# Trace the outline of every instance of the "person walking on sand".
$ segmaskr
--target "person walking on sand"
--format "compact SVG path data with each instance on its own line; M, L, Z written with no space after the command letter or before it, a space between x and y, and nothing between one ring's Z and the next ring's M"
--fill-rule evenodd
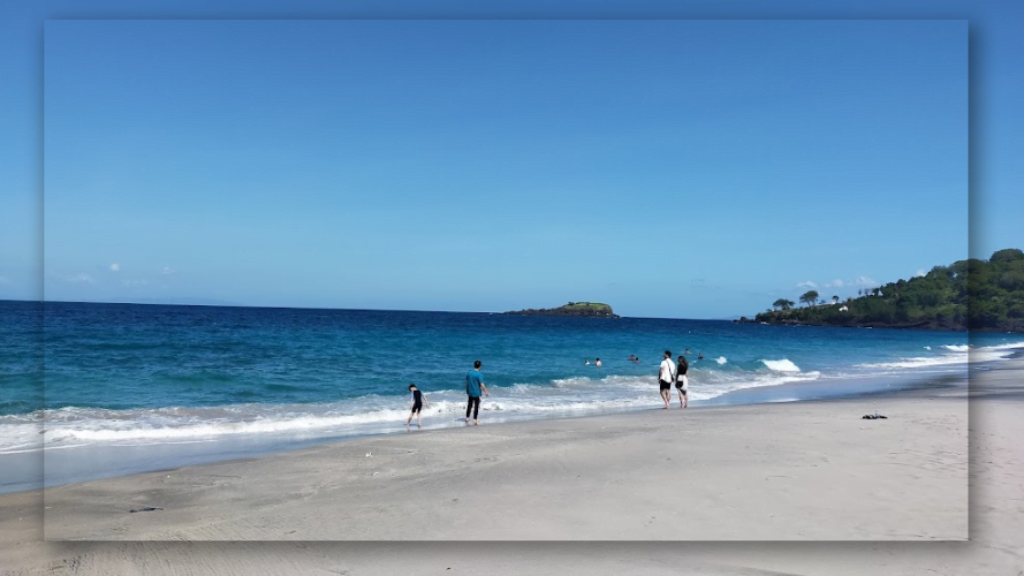
M659 369L659 380L660 394L664 402L664 409L669 409L671 394L671 388L672 384L675 379L674 368L674 364L671 360L671 351L665 350L664 357Z
M421 411L424 406L425 405L429 406L429 402L427 402L425 397L415 384L410 384L409 389L411 393L412 403L411 412L406 424L407 431L410 427L412 418L415 415L417 419L417 424L418 428L422 429L421 418Z
M478 426L478 415L480 404L481 390L485 396L490 396L479 370L482 366L481 361L477 360L474 363L474 368L467 373L466 380L466 390L468 398L466 413L466 425L469 425L471 412L473 419L473 424Z
M675 385L679 396L680 406L681 409L688 407L688 363L684 356L678 356L678 362L676 370L676 378Z

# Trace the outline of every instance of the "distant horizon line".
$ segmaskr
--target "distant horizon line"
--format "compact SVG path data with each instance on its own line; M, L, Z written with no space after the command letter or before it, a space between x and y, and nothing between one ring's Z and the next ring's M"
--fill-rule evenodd
M164 301L95 301L73 300L35 300L0 298L0 303L9 302L48 304L92 304L158 306L175 306L276 309L364 311L373 312L410 312L464 314L504 315L504 312L476 311L426 310L399 309L354 308L311 306L261 305L253 305L199 298L194 302L187 302L185 298L176 302ZM742 316L711 318L675 318L619 315L623 318L630 318L668 320L685 320L730 322Z

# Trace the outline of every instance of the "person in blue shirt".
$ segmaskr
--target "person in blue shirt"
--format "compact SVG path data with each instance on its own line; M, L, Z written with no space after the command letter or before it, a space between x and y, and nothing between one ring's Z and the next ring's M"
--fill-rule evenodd
M480 371L482 365L481 361L477 360L474 363L474 368L467 373L466 380L466 391L468 398L466 413L466 424L469 425L471 412L474 425L478 425L478 415L480 404L481 390L485 396L490 396L488 392Z

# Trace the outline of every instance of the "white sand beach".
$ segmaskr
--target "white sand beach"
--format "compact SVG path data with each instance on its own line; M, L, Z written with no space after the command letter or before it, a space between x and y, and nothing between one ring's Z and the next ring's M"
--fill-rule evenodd
M678 573L727 574L1016 574L1024 568L1024 548L1017 534L1024 533L1024 450L1017 441L1024 430L1024 361L1012 360L973 379L971 403L961 388L845 400L647 412L588 418L514 423L371 438L277 455L90 482L46 490L45 501L39 491L0 496L0 566L5 574L275 574L332 572L338 574ZM888 420L860 420L878 407ZM329 542L325 540L414 540L418 542ZM967 459L969 416L972 459ZM130 513L145 506L162 509Z

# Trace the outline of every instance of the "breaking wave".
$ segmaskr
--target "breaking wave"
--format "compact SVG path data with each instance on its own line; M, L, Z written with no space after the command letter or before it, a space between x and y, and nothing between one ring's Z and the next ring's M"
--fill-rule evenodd
M801 372L800 368L790 360L784 358L780 360L766 360L762 359L761 361L768 369L779 372Z

